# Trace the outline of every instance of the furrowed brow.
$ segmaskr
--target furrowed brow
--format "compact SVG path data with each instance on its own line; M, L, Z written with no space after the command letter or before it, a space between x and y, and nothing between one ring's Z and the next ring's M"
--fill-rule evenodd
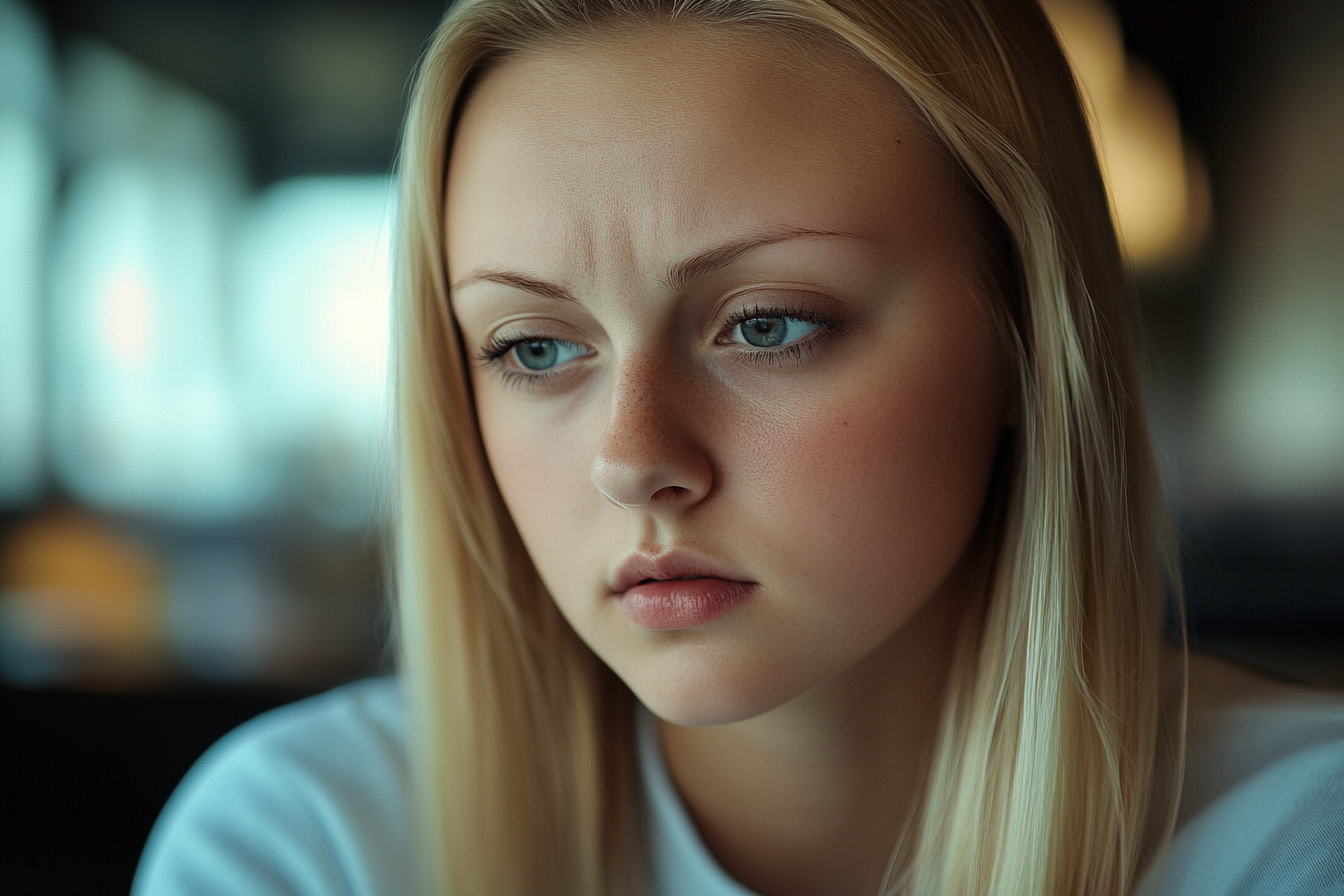
M731 241L702 251L671 266L663 281L674 291L681 291L697 279L731 264L743 256L761 247L799 238L836 238L865 239L857 234L840 231L829 231L793 228L787 228ZM477 283L486 282L504 285L557 301L578 303L578 299L568 290L557 284L515 272L496 270L481 270L472 273L451 285L449 290L456 291Z

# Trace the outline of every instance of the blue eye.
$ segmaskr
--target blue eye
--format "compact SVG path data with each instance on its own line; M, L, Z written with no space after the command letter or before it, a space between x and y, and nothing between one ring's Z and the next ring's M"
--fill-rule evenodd
M586 348L580 344L563 340L541 338L521 340L512 346L511 351L519 365L528 370L538 372L546 371L566 362L588 354Z
M778 316L776 317L754 317L741 321L733 330L733 341L738 341L757 348L771 348L790 344L809 335L819 329L821 324L790 317Z

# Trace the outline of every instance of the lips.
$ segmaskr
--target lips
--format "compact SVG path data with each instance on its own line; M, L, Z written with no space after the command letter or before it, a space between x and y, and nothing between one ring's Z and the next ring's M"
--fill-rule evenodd
M609 584L612 594L621 594L642 583L658 580L670 580L708 578L748 584L753 583L716 562L689 552L678 550L654 556L636 554L627 559Z
M751 597L757 585L715 562L686 552L679 551L656 556L634 555L623 564L610 586L621 610L632 623L651 631L695 628L717 620Z

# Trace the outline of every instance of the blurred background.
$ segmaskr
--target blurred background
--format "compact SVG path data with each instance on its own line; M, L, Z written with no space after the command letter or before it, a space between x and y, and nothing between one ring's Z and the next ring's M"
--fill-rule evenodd
M439 1L0 0L0 719L0 894L124 893L149 825L184 770L220 734L259 711L353 678L390 670L379 539L388 423L385 397L393 160L410 71L444 6ZM1051 0L1047 5L1084 87L1118 222L1141 295L1151 344L1149 400L1169 499L1180 526L1192 641L1297 681L1344 688L1344 104L1344 4L1331 0Z

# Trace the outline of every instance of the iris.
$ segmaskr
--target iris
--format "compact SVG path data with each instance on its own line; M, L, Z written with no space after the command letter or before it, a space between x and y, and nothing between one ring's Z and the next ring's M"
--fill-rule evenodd
M745 343L758 348L776 347L799 339L818 329L819 325L787 317L762 317L745 320L739 325L742 336Z
M543 371L551 369L559 364L583 355L587 352L582 345L562 340L541 338L522 341L516 344L513 349L515 358L522 367L532 371Z

